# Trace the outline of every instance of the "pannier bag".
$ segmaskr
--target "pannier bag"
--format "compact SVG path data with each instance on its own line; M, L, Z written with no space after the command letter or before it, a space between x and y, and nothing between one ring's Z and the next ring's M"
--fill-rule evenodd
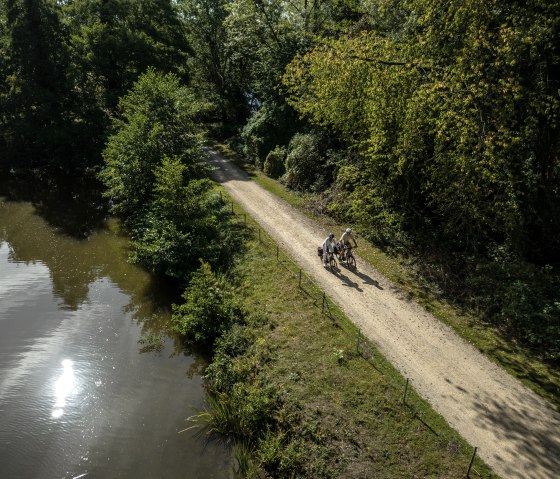
M321 257L323 254L323 249L320 245L318 248L317 246L317 255Z

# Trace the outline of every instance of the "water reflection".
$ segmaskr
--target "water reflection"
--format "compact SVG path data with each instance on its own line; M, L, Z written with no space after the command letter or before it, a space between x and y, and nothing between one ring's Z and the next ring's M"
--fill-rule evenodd
M60 418L64 413L64 409L66 405L67 398L75 391L76 384L73 363L69 358L62 361L63 371L61 375L55 383L54 391L56 400L54 406L51 416L54 418Z
M91 293L90 289L97 280L107 278L123 292L130 297L130 301L124 308L123 312L131 315L135 319L143 323L143 332L145 336L158 335L169 316L169 305L178 299L178 292L162 278L154 278L141 269L127 262L128 248L128 239L118 233L119 225L116 220L109 220L102 223L96 222L96 228L84 239L54 231L32 203L16 203L0 198L0 245L4 243L9 246L9 261L13 263L40 264L46 266L50 275L53 294L60 299L60 308L70 311L77 311L86 304ZM175 345L175 353L182 353L182 343L178 340ZM87 207L83 215L89 214ZM0 182L0 189L5 185Z

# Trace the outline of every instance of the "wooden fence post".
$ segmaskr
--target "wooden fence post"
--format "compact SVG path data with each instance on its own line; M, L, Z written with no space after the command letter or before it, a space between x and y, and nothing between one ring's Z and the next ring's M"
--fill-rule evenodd
M477 447L474 447L473 453L470 461L466 476L466 478L469 478L469 475L475 458L477 451Z
M231 205L231 211L233 215L234 212L234 204L232 200Z
M322 311L324 311L326 298L326 294L327 293L323 292L322 303Z
M409 381L409 378L406 378L406 383L403 398L403 404L406 404L406 398Z
M301 290L302 286L302 271L300 268L299 273L299 283L298 285Z
M276 251L276 256L278 262L279 260L279 248L277 244Z

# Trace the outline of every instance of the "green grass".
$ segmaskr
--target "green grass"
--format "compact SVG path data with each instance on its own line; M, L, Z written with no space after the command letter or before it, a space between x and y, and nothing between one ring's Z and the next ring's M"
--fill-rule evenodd
M503 336L496 330L472 313L463 311L446 301L440 298L433 285L421 281L414 268L405 258L390 256L363 239L358 234L359 248L357 252L361 258L373 266L382 274L437 318L454 329L460 336L474 345L477 349L518 379L531 389L560 408L560 371L544 362L510 338ZM290 191L278 182L268 177L258 170L243 163L240 157L223 145L213 145L227 157L231 158L239 165L246 169L256 183L282 199L322 225L327 230L342 232L347 225L341 225L331 218L314 214L306 207L306 196Z
M409 387L406 405L402 404L405 380L371 345L357 349L358 330L327 297L332 317L322 312L322 293L305 275L302 281L304 292L298 286L300 269L281 251L277 262L275 243L261 230L259 242L255 233L231 274L239 279L238 288L244 299L244 307L251 312L265 315L270 320L257 327L257 343L272 351L271 360L265 362L259 370L260 381L273 387L292 414L291 429L277 434L268 433L258 450L252 451L253 457L267 457L289 436L298 449L290 457L304 457L304 464L294 477L319 478L323 477L448 478L465 477L473 449ZM478 457L470 477L497 478ZM239 215L244 213L237 204L234 208ZM249 225L256 229L256 225L248 218Z

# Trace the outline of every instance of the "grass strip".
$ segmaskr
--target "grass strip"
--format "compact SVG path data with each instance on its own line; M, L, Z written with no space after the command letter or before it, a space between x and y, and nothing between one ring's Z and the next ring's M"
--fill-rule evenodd
M366 261L438 319L452 328L463 338L468 341L480 351L530 388L560 409L560 371L547 364L510 338L504 337L494 328L472 312L464 311L439 296L434 285L422 280L409 260L403 257L389 255L359 236L358 231L359 245L358 253L361 259ZM277 181L266 176L259 170L244 163L241 157L222 143L212 146L247 171L254 181L268 191L281 198L307 216L320 224L326 230L342 232L348 225L342 225L329 217L316 214L306 208L306 196L287 189Z

